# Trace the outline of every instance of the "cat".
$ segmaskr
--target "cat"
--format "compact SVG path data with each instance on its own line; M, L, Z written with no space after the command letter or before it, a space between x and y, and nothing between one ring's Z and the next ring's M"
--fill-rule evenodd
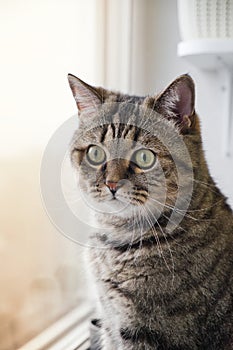
M79 176L79 184L91 207L96 209L96 218L99 228L91 235L89 243L89 261L98 291L100 319L93 321L99 337L90 349L117 350L165 350L199 349L226 350L233 349L233 299L232 258L233 214L224 196L217 187L209 173L203 151L199 118L195 111L195 86L191 77L186 74L176 78L161 94L145 97L131 96L91 86L72 75L68 75L69 83L78 108L79 125L71 144L71 161Z

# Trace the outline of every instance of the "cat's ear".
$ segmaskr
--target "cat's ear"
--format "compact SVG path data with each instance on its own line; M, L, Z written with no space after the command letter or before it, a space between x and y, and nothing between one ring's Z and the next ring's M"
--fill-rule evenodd
M100 89L91 86L86 83L72 74L68 74L68 78L69 84L76 102L78 109L80 113L85 112L85 114L92 115L95 113L102 103L103 98L102 98Z
M179 77L170 84L156 99L155 103L155 107L156 111L168 118L174 120L181 130L185 130L190 129L192 125L194 120L195 112L194 106L195 102L195 88L194 83L191 77L187 74Z

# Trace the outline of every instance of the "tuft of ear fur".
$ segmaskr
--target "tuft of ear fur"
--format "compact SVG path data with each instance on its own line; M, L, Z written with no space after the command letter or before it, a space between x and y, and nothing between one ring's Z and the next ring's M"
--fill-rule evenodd
M183 132L184 131L190 129L193 124L195 117L195 111L194 107L195 101L195 86L193 81L191 77L187 74L180 76L171 83L156 99L154 107L156 111L168 118L173 119Z
M68 78L69 84L76 102L78 109L81 115L84 112L89 115L93 115L96 111L103 101L103 97L101 93L102 90L98 88L89 85L80 79L75 76L71 74L68 74Z

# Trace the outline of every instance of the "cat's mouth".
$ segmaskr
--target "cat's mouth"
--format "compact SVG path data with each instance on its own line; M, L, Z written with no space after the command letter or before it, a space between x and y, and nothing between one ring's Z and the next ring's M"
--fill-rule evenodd
M119 194L114 194L110 200L111 202L115 201L120 202L125 204L129 204L135 206L139 206L145 204L146 200L145 197L143 201L141 198L140 198L128 195L129 196Z

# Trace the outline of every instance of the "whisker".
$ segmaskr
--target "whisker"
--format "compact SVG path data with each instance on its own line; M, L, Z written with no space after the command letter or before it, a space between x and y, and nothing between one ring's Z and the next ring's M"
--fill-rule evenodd
M163 207L170 209L173 211L174 211L178 214L183 216L185 212L186 213L188 212L185 210L180 209L176 207L172 206L169 205L164 203L164 204L154 198L150 196L149 195L150 200L154 201L155 202ZM186 214L184 215L196 221L200 221L196 218L191 216L192 215Z
M142 207L142 208L144 211L145 218L147 221L149 225L149 229L151 229L154 236L156 240L157 246L159 253L162 257L163 254L162 251L162 247L160 243L159 238L156 231L154 227L154 225L147 212L145 208L146 207Z
M207 187L208 189L209 190L216 194L218 194L218 193L215 189L214 191L215 185L213 184L207 183L200 180L194 179L193 180L193 181L199 184L199 185Z
M173 286L174 278L174 261L172 253L169 242L168 242L165 234L161 226L148 206L145 206L145 209L149 211L156 221L157 225L158 225L161 232L162 233L168 247L168 248L172 263L172 271L170 268L164 256L163 254L163 256L165 263L168 269L172 274L172 284ZM158 238L159 240L159 237Z
M135 215L133 213L133 224L131 225L133 230L133 234L132 234L130 242L126 252L126 259L129 254L132 247L133 241L134 241L135 231L135 226L134 219ZM135 211L134 209L133 207L133 211ZM131 229L131 227L128 228Z

